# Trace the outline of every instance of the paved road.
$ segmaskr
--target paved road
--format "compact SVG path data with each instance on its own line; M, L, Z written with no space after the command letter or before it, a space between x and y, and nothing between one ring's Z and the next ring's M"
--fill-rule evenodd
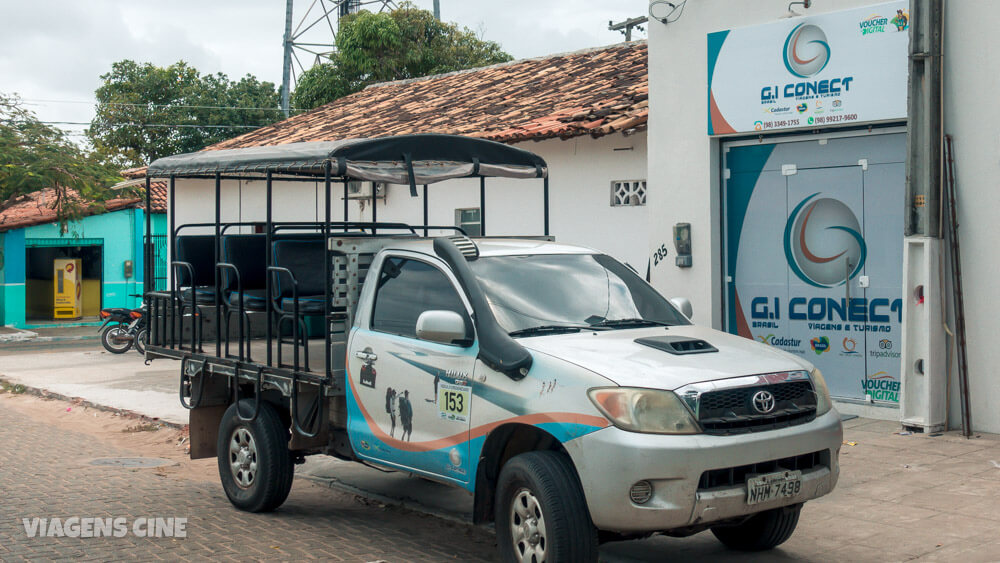
M309 558L344 561L492 561L494 556L493 536L484 531L401 510L361 504L354 497L298 479L286 504L274 514L247 514L231 507L218 484L159 475L154 468L139 470L88 465L86 461L92 458L137 455L82 434L63 429L0 405L0 561L71 559L82 561L131 559L150 560L223 560L271 559L294 560ZM126 518L129 528L141 517L187 518L186 538L144 538L130 534L120 538L27 537L21 518L68 518L73 517Z

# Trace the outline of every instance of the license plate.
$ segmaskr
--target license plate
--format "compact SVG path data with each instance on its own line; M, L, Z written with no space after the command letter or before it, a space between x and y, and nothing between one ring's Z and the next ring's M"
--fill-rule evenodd
M785 471L760 475L748 478L747 483L747 504L752 505L778 499L796 496L801 490L801 471Z

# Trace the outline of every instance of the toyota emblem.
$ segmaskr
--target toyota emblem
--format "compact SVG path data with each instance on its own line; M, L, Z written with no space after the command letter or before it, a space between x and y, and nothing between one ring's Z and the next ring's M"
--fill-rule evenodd
M753 407L758 413L765 414L771 412L775 407L775 397L771 392L764 390L759 390L752 397L752 403Z

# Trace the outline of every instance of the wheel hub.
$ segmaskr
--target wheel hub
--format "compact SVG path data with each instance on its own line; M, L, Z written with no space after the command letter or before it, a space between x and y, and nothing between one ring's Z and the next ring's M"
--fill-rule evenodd
M254 437L246 427L238 427L233 431L229 443L229 457L231 472L235 482L240 488L249 488L254 484L257 466L257 451Z
M521 489L515 494L510 507L510 523L515 555L521 561L527 563L542 563L546 556L546 533L544 519L539 501L529 489Z

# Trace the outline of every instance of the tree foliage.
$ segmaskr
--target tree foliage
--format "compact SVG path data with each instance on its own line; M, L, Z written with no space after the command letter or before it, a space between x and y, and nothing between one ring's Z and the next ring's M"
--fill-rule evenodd
M110 72L101 76L103 83L95 92L98 104L88 134L96 150L108 160L122 167L145 165L159 157L179 153L197 151L209 145L246 132L252 128L267 125L283 118L280 108L278 91L273 83L260 81L250 74L237 81L231 80L223 73L205 75L182 61L163 68L152 64L123 60L113 64Z
M20 196L47 188L56 189L56 208L61 221L77 217L85 205L105 199L110 195L106 188L119 178L114 167L102 162L66 138L62 131L41 122L33 112L24 108L17 96L0 94L0 211L16 203ZM67 197L68 189L80 193L81 199Z
M336 42L337 48L329 63L316 65L301 76L293 96L293 105L301 110L313 108L362 89L367 85L380 82L413 78L505 62L513 59L496 42L480 40L472 30L436 20L430 12L419 9L409 3L405 3L391 12L373 13L364 11L341 18Z

